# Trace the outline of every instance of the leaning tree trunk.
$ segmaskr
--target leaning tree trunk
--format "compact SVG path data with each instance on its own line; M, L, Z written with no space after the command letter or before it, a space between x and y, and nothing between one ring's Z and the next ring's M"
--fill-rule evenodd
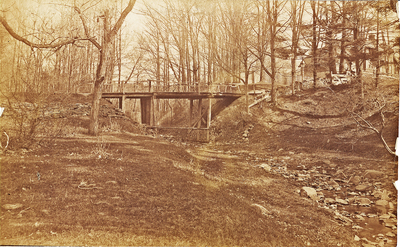
M106 41L103 45L103 49L101 50L100 51L100 59L99 63L97 67L96 75L96 79L94 84L93 97L91 112L90 116L89 133L89 134L94 135L98 135L99 131L98 124L98 119L99 115L100 105L102 94L102 89L104 82L104 76L100 76L103 69L103 65L105 61L105 54L107 49Z
M96 79L94 84L93 99L91 112L90 119L89 130L89 134L94 135L98 135L99 131L98 117L99 117L100 104L102 93L102 88L104 83L104 79L106 75L102 76L105 70L104 67L106 67L106 58L109 54L108 53L109 45L111 41L115 36L120 29L125 19L128 14L133 8L135 4L136 0L130 0L127 7L125 8L120 17L113 28L110 28L109 24L108 11L106 11L105 15L104 26L103 43L101 47L94 39L88 39L99 49L100 55L99 63L97 67L96 74ZM85 32L88 37L87 29L84 20L81 15L81 18L85 28Z

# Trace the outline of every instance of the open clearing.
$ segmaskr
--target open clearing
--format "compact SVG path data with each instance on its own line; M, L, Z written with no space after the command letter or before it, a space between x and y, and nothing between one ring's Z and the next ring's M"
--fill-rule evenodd
M1 154L1 230L0 245L130 245L301 246L396 246L397 197L392 182L397 178L397 161L387 153L376 134L357 126L333 97L329 89L320 89L281 99L278 107L271 107L266 103L253 107L251 116L245 116L240 109L240 100L221 112L213 123L213 142L205 144L186 141L183 134L172 137L166 133L146 134L142 131L103 131L99 137L92 137L80 132L48 140L48 144L25 150L9 150ZM397 134L398 104L397 84L387 84L380 88L390 111L386 113L385 137L392 149ZM65 116L70 126L86 127L88 116ZM339 88L334 92L345 100L350 89ZM380 124L376 113L366 117L374 124Z

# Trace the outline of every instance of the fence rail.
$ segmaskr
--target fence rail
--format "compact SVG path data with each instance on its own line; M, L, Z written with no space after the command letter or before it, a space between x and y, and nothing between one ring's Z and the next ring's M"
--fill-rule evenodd
M223 93L244 93L245 89L243 84L217 84L205 85L176 83L172 84L164 85L164 82L160 82L148 80L149 81L143 81L139 83L119 84L116 83L112 84L103 84L103 93L128 92L200 92ZM81 86L78 90L78 93L92 93L93 89L93 83L92 83Z

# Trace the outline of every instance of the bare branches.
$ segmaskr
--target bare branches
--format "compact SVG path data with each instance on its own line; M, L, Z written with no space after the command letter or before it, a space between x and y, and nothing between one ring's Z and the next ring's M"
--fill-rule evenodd
M31 47L36 48L59 48L66 45L71 44L72 44L78 40L80 39L78 38L69 38L63 41L56 42L54 43L52 42L48 44L40 44L32 42L23 37L16 33L15 32L9 25L6 20L3 16L0 16L0 22L11 36L17 40Z
M126 17L133 8L135 4L136 0L130 0L127 7L125 8L120 17L116 23L114 27L111 31L109 35L109 39L110 39L117 34L118 30L120 29Z
M74 6L73 9L78 13L80 18L82 22L82 24L84 28L86 39L87 40L89 40L97 49L101 50L101 45L92 37L90 37L88 27L85 19L81 11L80 10L77 6Z
M358 125L359 126L365 129L369 129L373 131L378 135L382 142L385 148L390 154L395 155L397 154L395 152L391 150L383 136L383 132L385 125L385 119L384 115L383 110L386 104L383 104L382 107L378 101L376 101L378 105L378 110L381 120L381 129L379 130L375 127L372 124L372 123L364 118L359 114L353 111L350 112L352 116L352 117Z

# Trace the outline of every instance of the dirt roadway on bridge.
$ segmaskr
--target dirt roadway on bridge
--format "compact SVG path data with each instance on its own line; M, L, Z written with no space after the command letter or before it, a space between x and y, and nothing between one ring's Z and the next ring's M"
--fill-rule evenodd
M396 161L384 149L379 139L373 132L357 128L353 120L341 112L351 90L337 88L334 95L326 89L302 93L295 97L282 98L277 109L265 104L252 108L252 114L246 115L240 108L240 101L223 111L213 122L212 142L208 144L187 142L183 135L172 137L163 133L147 135L127 124L125 118L115 118L126 131L117 132L104 128L101 137L91 137L80 132L87 123L87 115L75 115L85 107L84 102L74 108L74 114L64 116L75 129L70 135L50 140L48 145L27 150L9 151L0 155L1 185L0 245L121 245L243 246L396 246L397 216L396 192L392 183L397 178ZM397 83L380 88L387 104L385 137L392 149L397 131L398 105ZM360 112L377 127L380 121L372 107ZM109 108L104 107L105 124L114 113L108 114ZM316 194L307 194L303 187L313 188Z

